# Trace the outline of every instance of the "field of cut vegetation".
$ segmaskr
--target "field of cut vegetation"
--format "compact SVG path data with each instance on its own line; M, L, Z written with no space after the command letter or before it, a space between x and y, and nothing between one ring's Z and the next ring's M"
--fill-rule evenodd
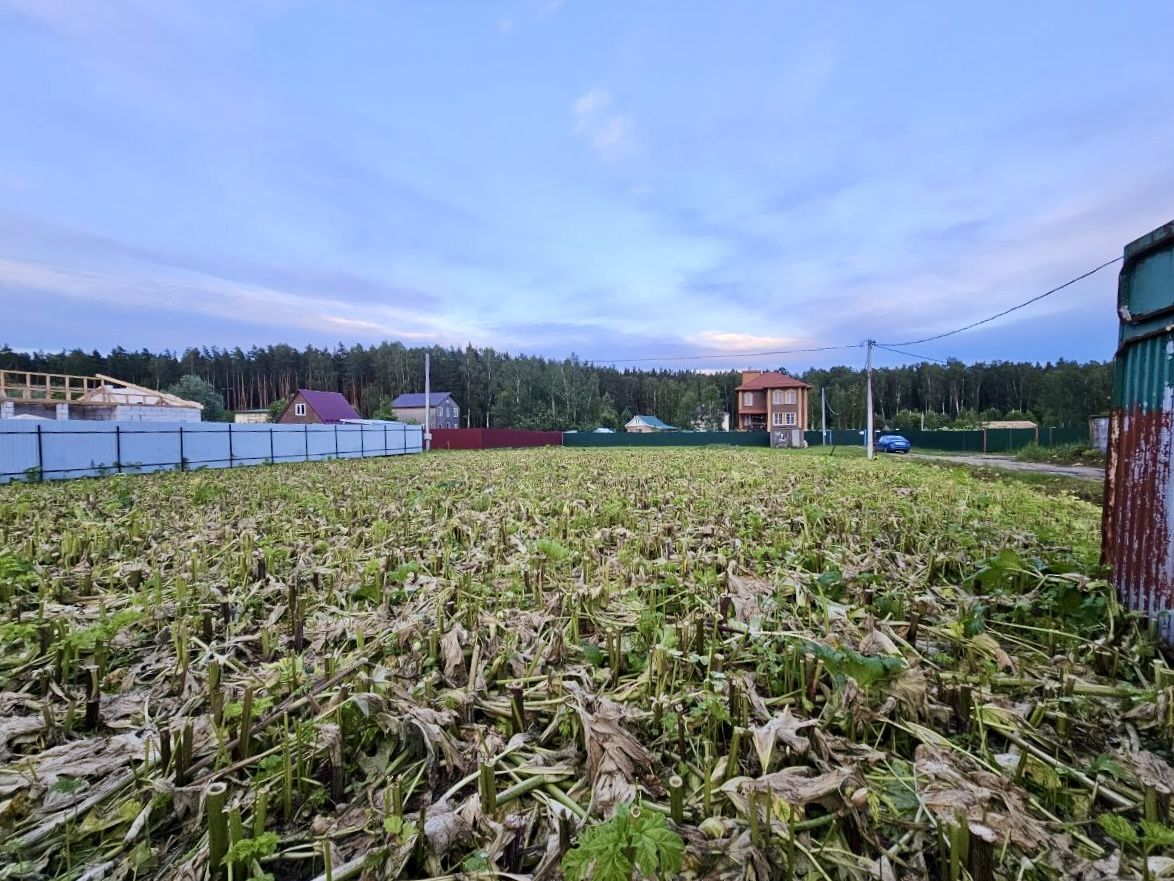
M1093 879L1169 873L1173 683L1146 629L1117 605L1098 568L1099 510L1083 501L907 462L820 457L760 449L571 450L554 448L319 463L0 487L0 879L396 879L516 878Z

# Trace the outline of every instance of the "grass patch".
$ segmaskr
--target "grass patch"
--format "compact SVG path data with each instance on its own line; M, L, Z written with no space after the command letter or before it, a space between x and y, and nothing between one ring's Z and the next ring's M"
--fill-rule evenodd
M1059 465L1084 465L1092 467L1105 467L1105 456L1100 451L1081 443L1066 444L1053 446L1043 446L1033 443L1014 452L1015 458L1025 461Z
M716 447L704 449L544 449L462 452L0 488L1 603L10 619L0 626L0 878L197 878L230 865L233 879L357 877L366 865L380 879L572 874L576 877L799 877L859 881L876 865L899 865L901 878L961 878L989 864L996 878L1092 877L1122 841L1121 874L1135 874L1161 827L1150 781L1174 774L1163 758L1174 739L1150 631L1118 606L1098 564L1100 510L1074 497L915 461Z

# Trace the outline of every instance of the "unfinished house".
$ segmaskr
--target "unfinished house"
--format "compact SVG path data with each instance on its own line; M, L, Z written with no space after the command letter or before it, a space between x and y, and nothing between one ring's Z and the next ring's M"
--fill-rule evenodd
M201 404L101 374L91 377L21 371L0 370L0 419L88 420L141 422L146 421L171 422L200 422L203 408Z

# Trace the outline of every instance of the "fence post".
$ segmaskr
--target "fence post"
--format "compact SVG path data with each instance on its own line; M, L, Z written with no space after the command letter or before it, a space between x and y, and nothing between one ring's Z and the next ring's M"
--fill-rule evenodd
M179 428L179 470L182 472L186 470L184 443L184 431L182 423Z
M360 433L360 445L361 443L360 457L366 457L365 448L365 436L364 427L361 423L359 427Z
M269 434L270 458L270 464L276 464L275 449L273 429L271 425L268 432Z
M118 473L122 474L121 451L121 437L120 426L116 424L115 426L116 444L116 469Z
M335 459L339 458L338 428L337 424L333 425L334 441L334 445Z
M383 455L388 455L387 434L387 428L385 424L383 427L384 444L383 445Z
M987 429L983 428L982 431L982 437L983 441L982 448L983 446L982 452L986 454L988 445L987 442Z
M304 424L304 439L305 461L309 461L308 438L308 424Z
M36 426L38 463L37 467L38 477L38 481L43 481L45 472L44 466L43 443L43 439L42 426L38 423Z
M233 466L234 456L232 434L232 424L228 423L228 452L229 454L228 459L230 470Z

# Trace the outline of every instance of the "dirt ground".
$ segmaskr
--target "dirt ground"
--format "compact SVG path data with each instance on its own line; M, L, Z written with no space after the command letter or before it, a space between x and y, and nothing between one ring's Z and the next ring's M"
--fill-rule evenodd
M1026 471L1047 474L1062 475L1090 481L1104 481L1104 469L1089 466L1067 465L1055 465L1044 463L1023 461L1003 456L978 454L962 455L926 455L913 453L912 457L953 462L974 467L995 468L1016 471Z

